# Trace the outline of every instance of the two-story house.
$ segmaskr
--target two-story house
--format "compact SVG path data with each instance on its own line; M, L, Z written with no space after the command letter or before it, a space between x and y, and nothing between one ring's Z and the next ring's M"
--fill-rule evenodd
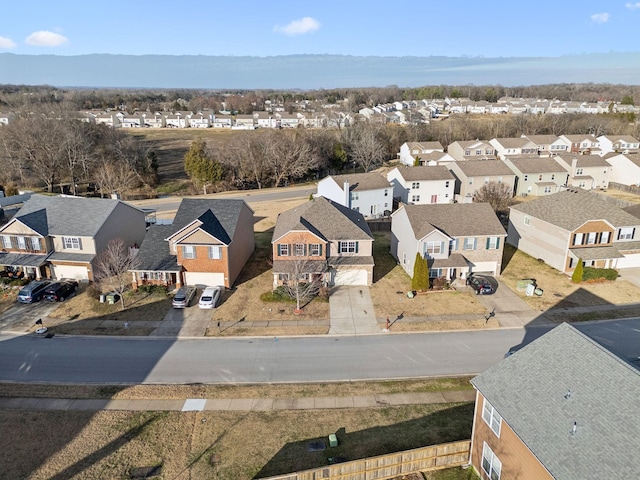
M492 182L505 184L513 191L515 179L515 174L505 163L500 160L469 160L462 162L457 162L448 164L448 168L456 178L455 195L456 202L464 203L468 203L472 202L475 192L484 185Z
M392 214L392 235L390 251L408 275L413 276L416 252L428 260L430 278L444 277L448 279L465 278L472 272L481 272L499 275L501 271L504 240L506 233L492 208L487 203L470 203L472 204L404 205Z
M559 139L559 137L555 135L521 135L537 145L537 151L539 156L549 156L566 153L568 148L566 143Z
M577 134L575 135L563 135L559 136L559 140L565 144L567 148L567 153L572 154L600 155L600 149L598 140L594 135L586 134Z
M243 200L229 199L182 199L172 225L151 225L138 253L138 264L133 272L133 287L148 283L179 287L183 285L222 286L229 288L233 285L245 264L255 249L255 243L253 229L253 211Z
M640 153L640 141L634 137L627 135L604 135L597 137L600 149L600 155L604 156L605 155L612 152L629 154Z
M606 189L608 186L612 167L606 160L598 155L590 155L584 154L580 155L572 154L564 154L553 157L568 173L566 185L589 190L592 189Z
M457 161L488 159L495 159L496 157L495 149L488 141L478 140L473 140L469 141L456 141L450 144L447 149L447 153Z
M472 432L470 462L482 480L512 479L563 480L615 478L620 480L637 476L636 456L640 446L637 433L640 429L640 416L637 411L640 388L640 372L628 357L620 357L605 343L601 344L568 324L563 323L483 372L470 381L476 390L476 400Z
M8 270L19 271L32 278L48 277L57 279L66 278L88 281L94 280L94 266L96 257L106 248L111 240L122 239L130 248L139 245L145 236L145 212L119 200L62 196L33 195L10 221L0 229L0 237L2 249L0 253L0 265Z
M633 185L640 186L640 153L627 154L619 153L610 153L603 157L611 167L609 181L625 185Z
M493 138L488 142L494 147L497 157L503 160L508 157L527 156L537 155L538 151L538 145L525 137L517 137L513 138Z
M308 281L317 280L328 286L341 285L371 285L373 281L373 236L362 214L326 198L320 196L278 215L272 239L273 257L273 288L289 282L294 278L302 279L299 272L303 271Z
M515 173L514 192L515 196L540 196L547 195L558 192L561 186L565 184L567 179L567 170L551 157L535 157L507 158L503 161Z
M393 188L393 196L398 202L414 204L452 203L454 198L455 178L446 166L440 165L438 166L410 167L398 167L388 172L387 179Z
M402 164L409 166L414 166L416 159L420 160L420 156L436 152L444 153L444 149L441 143L437 141L425 141L421 142L405 142L400 148L399 159Z
M552 267L566 274L571 274L580 259L587 266L602 268L627 268L640 266L640 219L619 207L608 202L598 194L580 189L568 189L555 194L542 197L510 207L510 212L507 242L535 258L539 258Z
M328 176L318 182L317 196L321 196L361 213L366 217L377 218L392 210L393 204L393 189L388 180L378 173L370 172L369 173L351 174Z

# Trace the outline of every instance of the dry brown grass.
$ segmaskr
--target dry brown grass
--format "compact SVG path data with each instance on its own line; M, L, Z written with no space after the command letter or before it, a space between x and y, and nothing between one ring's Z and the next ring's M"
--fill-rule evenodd
M526 254L513 248L509 245L505 245L505 254L507 258L511 256L502 273L502 280L531 306L537 310L544 311L555 308L611 304L616 305L637 302L640 297L640 289L628 281L622 280L593 283L584 282L579 284L572 283L570 277ZM516 292L517 281L526 278L535 278L539 287L543 290L543 297L527 297L523 292Z
M640 203L640 195L632 193L614 189L609 188L606 192L602 192L605 194L612 197L628 201L635 203Z

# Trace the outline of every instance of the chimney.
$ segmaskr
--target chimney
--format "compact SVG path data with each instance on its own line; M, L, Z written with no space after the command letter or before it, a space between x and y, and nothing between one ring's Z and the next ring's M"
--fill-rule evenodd
M343 189L344 193L344 206L348 208L351 208L350 199L350 193L349 188L350 186L348 181L344 181Z
M573 157L572 159L571 165L572 169L574 175L576 170L577 164L577 158Z

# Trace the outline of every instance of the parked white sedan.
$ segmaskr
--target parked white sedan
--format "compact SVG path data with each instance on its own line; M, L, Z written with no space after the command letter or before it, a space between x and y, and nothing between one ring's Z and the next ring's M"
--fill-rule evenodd
M222 287L206 287L203 291L198 304L199 308L206 309L211 309L215 307L219 301L222 291Z

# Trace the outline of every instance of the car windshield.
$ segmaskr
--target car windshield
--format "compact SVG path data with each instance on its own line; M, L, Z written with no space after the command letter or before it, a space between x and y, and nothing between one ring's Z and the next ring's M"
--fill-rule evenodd
M201 300L204 302L208 302L212 300L212 297L210 296L206 296L201 298Z
M182 301L185 300L185 295L176 295L174 298L174 300L178 301Z

